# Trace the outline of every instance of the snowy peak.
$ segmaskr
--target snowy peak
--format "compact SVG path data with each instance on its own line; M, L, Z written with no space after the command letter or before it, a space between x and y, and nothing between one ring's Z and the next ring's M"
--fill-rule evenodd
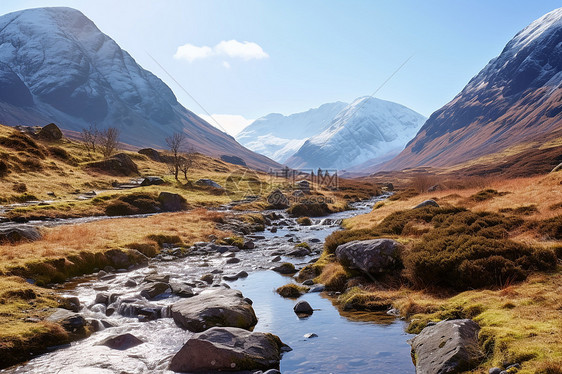
M540 43L542 39L548 37L551 31L562 28L562 8L559 8L548 13L533 22L517 34L506 46L506 47L502 53L509 51L517 52L526 47L532 43Z
M241 143L255 151L266 155L279 162L295 168L346 168L381 156L381 162L398 153L417 132L425 120L423 116L401 105L370 97L361 97L348 104L340 102L326 104L308 111L287 116L271 114L258 119L241 132L237 138Z

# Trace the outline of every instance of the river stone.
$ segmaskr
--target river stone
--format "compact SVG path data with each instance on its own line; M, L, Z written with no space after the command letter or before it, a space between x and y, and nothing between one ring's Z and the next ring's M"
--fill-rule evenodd
M223 288L205 290L198 295L188 299L182 300L172 305L171 310L172 317L178 326L193 332L200 332L212 327L217 326L237 327L239 328L248 329L256 325L257 318L252 307L243 297L241 291Z
M430 200L426 200L412 208L413 209L423 208L428 207L440 207L438 203L435 200L429 199Z
M165 283L169 283L170 277L170 275L150 274L146 276L143 281L146 282L152 282L150 283L156 282Z
M0 244L9 243L14 243L22 241L35 241L41 239L41 234L37 228L33 226L29 225L20 225L11 227L4 228L0 228Z
M171 289L169 284L161 282L155 282L148 285L141 291L140 295L150 300L162 295L166 293L167 292L171 292Z
M376 275L389 272L397 269L401 267L401 261L400 254L402 249L402 245L396 241L391 239L374 239L360 241L356 240L338 246L335 251L338 261L349 268L358 269L368 274Z
M172 291L172 293L180 297L182 297L186 298L194 296L195 294L193 290L189 285L178 283L172 283L170 284Z
M175 193L165 192L161 192L158 197L158 200L161 204L163 210L170 212L186 210L188 207L187 201L180 195Z
M72 332L83 329L87 324L87 322L83 316L65 309L56 309L56 311L45 319L49 322L59 323L65 330Z
M103 345L116 350L126 350L144 343L143 341L133 335L129 333L107 338L101 341L98 345Z
M309 315L313 314L313 310L309 303L305 301L301 300L294 306L294 312L297 314L302 314Z
M254 241L247 239L249 240L245 240L243 246L244 249L253 249L255 248L255 244Z
M298 257L304 257L311 254L309 253L311 253L309 249L302 247L298 247L291 251L286 254L287 256Z
M479 364L483 356L478 343L478 333L480 329L479 325L475 322L469 319L458 319L439 322L435 325L424 328L421 333L409 341L412 348L412 356L415 357L416 374L430 374L459 373L471 370Z
M237 328L227 327L214 327L206 331L194 334L171 360L169 369L176 372L211 372L226 371L263 370L278 367L282 352L290 349L276 336L270 333L252 332Z
M288 208L290 203L289 200L286 195L284 195L279 189L275 189L267 198L267 202L275 209L283 209Z
M291 274L295 274L297 271L293 264L289 263L284 263L280 265L273 268L271 269L278 273L287 275Z

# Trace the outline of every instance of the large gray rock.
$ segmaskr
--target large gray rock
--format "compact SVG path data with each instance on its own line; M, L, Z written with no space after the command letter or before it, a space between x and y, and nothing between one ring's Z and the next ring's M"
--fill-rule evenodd
M237 328L214 327L204 332L194 334L176 355L171 359L170 370L178 372L209 372L255 370L265 370L278 367L282 352L291 349L284 345L278 337L270 333L252 332Z
M146 156L155 161L159 162L163 162L160 152L152 148L145 148L140 150L139 149L138 153Z
M244 298L241 292L236 290L223 288L206 290L197 295L187 299L182 300L172 305L171 310L172 316L177 325L185 329L195 332L200 332L215 326L237 327L244 329L249 329L257 324L257 318L251 305Z
M155 283L150 283L141 291L140 295L150 300L154 299L172 291L170 285L166 283L160 282L153 282Z
M165 181L161 178L157 176L147 176L142 180L141 185L142 186L161 185L165 183Z
M412 208L412 209L416 209L428 207L440 207L439 205L435 200L429 199L430 200L426 200Z
M52 123L50 123L42 128L39 132L38 135L39 138L44 139L49 141L53 141L62 139L63 135L62 131L60 129L56 124Z
M337 259L345 266L354 269L358 269L368 274L375 275L390 272L402 267L401 256L402 245L396 241L391 239L372 239L374 240L352 241L338 246L335 251Z
M424 328L421 333L409 341L415 362L417 374L448 374L465 372L470 370L477 366L483 356L478 343L478 333L480 329L479 325L474 321L467 319L453 320L439 322L435 325Z
M35 241L41 239L41 234L37 228L33 226L27 225L20 225L11 227L4 228L0 228L0 244L5 243L14 243L22 241Z
M165 192L161 192L158 197L158 201L161 203L163 211L168 211L170 212L186 210L188 207L187 201L180 195L175 193Z

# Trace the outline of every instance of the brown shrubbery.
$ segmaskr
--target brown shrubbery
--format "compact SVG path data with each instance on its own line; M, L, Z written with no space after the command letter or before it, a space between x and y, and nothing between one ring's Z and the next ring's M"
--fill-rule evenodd
M370 229L352 230L335 232L327 238L325 245L326 253L333 253L338 245L354 240L363 240L386 236L402 236L411 234L410 222L426 223L426 232L404 255L405 273L411 282L421 287L445 287L459 290L492 286L504 286L512 282L525 279L529 271L546 271L555 269L557 262L556 255L553 250L533 248L508 239L510 232L522 225L524 221L517 217L487 212L474 212L461 208L443 208L430 207L392 213L378 225ZM535 223L536 229L553 238L560 238L561 216Z
M119 216L139 214L154 213L160 211L160 203L154 194L138 192L140 193L133 193L122 196L107 205L104 212L109 216Z
M331 213L330 209L326 203L298 203L300 204L295 204L290 207L287 211L291 216L296 217L301 217L305 216L310 217L318 217L327 215Z

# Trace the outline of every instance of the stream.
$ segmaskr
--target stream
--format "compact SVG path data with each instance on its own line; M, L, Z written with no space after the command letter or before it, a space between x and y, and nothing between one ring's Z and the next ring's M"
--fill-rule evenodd
M280 365L281 373L416 373L410 355L410 347L406 341L412 336L405 333L406 322L382 313L341 312L333 305L329 295L324 292L307 293L298 300L307 300L315 311L309 318L299 318L292 310L297 300L283 298L274 292L277 287L296 281L291 277L278 274L270 269L282 262L291 262L299 269L319 257L325 238L340 227L341 219L369 212L374 204L385 196L354 204L354 210L337 213L321 218L315 218L313 226L299 226L283 212L275 211L281 216L265 232L252 235L255 245L255 249L221 253L214 251L197 251L198 255L164 260L152 260L148 266L131 271L118 270L113 273L79 279L69 283L60 291L66 296L79 297L82 307L80 314L97 324L100 330L86 338L37 357L22 365L6 369L1 373L173 373L167 369L171 358L193 334L178 327L170 317L169 306L181 299L170 293L149 301L139 295L144 277L151 275L170 275L170 281L190 285L196 293L207 287L218 287L225 284L240 291L253 301L253 306L259 321L254 330L273 333L293 349L283 355ZM114 350L98 344L104 339L129 332L145 342L127 350ZM310 244L312 251L311 255L298 258L286 255L302 240ZM222 277L239 273L242 269L248 273L248 277L225 281ZM106 294L110 300L109 307L95 302L99 294ZM205 274L213 274L213 284L209 285L199 279ZM239 259L239 263L230 263L233 257ZM312 332L318 337L305 338ZM204 243L195 245L204 249Z

